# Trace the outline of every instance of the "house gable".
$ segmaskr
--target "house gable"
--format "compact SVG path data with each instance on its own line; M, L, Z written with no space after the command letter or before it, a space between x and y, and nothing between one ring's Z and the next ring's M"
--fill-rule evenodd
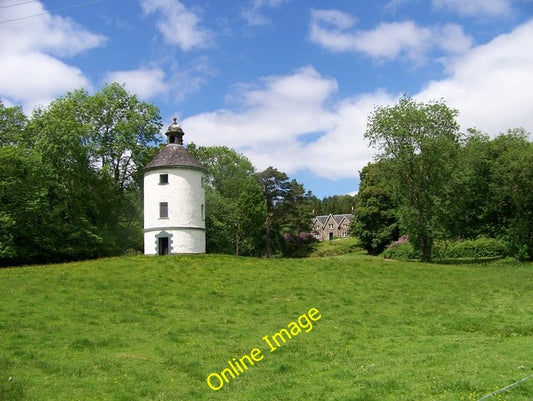
M341 214L337 215L329 214L330 215L316 216L313 220L313 235L319 240L329 240L335 238L344 237L348 236L350 225L353 220L354 216L350 214Z

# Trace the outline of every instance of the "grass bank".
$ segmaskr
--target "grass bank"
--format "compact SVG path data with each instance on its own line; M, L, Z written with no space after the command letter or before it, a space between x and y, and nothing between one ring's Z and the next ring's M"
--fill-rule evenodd
M484 265L431 265L383 260L359 254L348 254L334 257L293 260L266 260L215 255L156 257L137 256L58 265L0 270L0 398L7 400L290 400L473 400L533 374L533 265L496 262ZM228 363L258 348L263 356L233 379L231 375L217 392L207 387L206 378L229 367ZM321 315L311 328L301 319L303 330L282 342L272 353L263 337L271 337L314 307ZM531 401L533 384L533 379L493 398L498 400Z

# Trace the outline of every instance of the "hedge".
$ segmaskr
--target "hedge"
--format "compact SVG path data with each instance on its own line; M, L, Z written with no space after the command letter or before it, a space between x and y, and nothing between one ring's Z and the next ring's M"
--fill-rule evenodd
M480 259L484 258L491 259L508 256L509 252L508 247L504 241L498 239L482 237L474 240L468 240L448 241L436 240L432 252L432 259L436 260L445 259ZM411 243L403 241L393 243L381 254L384 258L404 260L420 258L420 253L416 251Z

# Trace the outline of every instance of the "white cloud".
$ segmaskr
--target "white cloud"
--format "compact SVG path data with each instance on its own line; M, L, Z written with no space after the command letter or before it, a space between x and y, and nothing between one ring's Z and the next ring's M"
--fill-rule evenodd
M240 111L220 110L214 112L199 114L186 119L182 123L184 131L196 144L225 145L234 148L246 155L260 171L271 165L290 174L300 170L308 170L321 177L334 178L352 177L370 160L372 151L368 147L363 137L368 115L375 104L392 101L390 96L383 93L372 94L344 100L339 104L331 104L332 95L338 90L336 80L320 75L313 67L304 67L287 76L274 76L263 79L259 87L244 85L238 90L238 95L242 102Z
M265 78L257 85L242 85L232 98L242 101L232 110L221 110L195 115L181 122L188 138L198 144L227 145L246 155L259 170L272 165L290 175L300 171L308 171L317 176L332 179L356 177L358 171L371 160L375 152L364 138L368 117L377 105L395 104L400 95L380 91L348 97L336 102L332 99L339 89L334 79L322 75L312 67L305 67L285 76L273 76ZM510 128L522 126L531 132L533 128L533 114L530 107L533 102L533 53L526 51L533 37L533 19L508 34L499 36L487 44L470 49L464 54L457 56L449 66L449 77L431 83L414 98L421 101L444 99L450 107L460 109L459 121L463 130L474 126L494 136Z
M508 129L520 126L533 132L533 114L530 109L533 102L533 52L528 51L533 37L533 19L508 34L502 35L487 44L476 47L467 54L455 60L454 64L450 66L450 75L447 79L431 82L417 97L423 100L444 98L449 106L459 109L459 121L463 130L474 126L491 135L495 135Z
M328 49L335 52L353 52L362 53L379 60L390 60L403 56L416 61L422 60L427 52L435 48L454 53L467 51L471 45L471 38L465 34L460 26L452 24L427 28L419 26L411 21L387 23L382 23L372 30L354 30L355 19L348 14L335 10L312 10L311 17L310 37L311 41Z
M373 93L365 94L346 99L335 105L334 124L317 140L308 144L300 150L301 158L301 164L300 168L309 170L319 176L332 179L357 177L359 172L373 157L376 151L368 146L368 141L363 137L367 127L368 117L376 105L393 104L397 98L384 92L378 91Z
M241 15L246 21L248 25L255 26L265 25L270 23L272 21L265 15L264 10L270 7L270 9L279 7L285 0L251 0L247 6L241 10Z
M22 104L24 111L28 114L37 106L47 104L55 98L63 95L70 90L90 87L90 82L78 68L70 66L51 56L36 52L26 52L24 53L12 53L4 54L0 63L0 92L14 104L18 105Z
M464 54L472 47L472 38L466 35L460 25L450 23L442 26L434 28L433 35L433 39L439 48L450 54Z
M149 14L156 13L158 18L157 27L165 40L168 44L175 45L186 51L196 48L205 48L211 46L212 32L208 29L200 26L200 19L197 14L186 8L179 0L140 0L141 6L145 14Z
M91 33L70 19L45 13L48 12L40 2L32 2L18 7L2 9L2 20L7 20L19 18L26 16L39 15L34 18L0 24L0 53L8 53L32 51L42 52L58 56L72 56L102 45L107 39L103 36Z
M88 31L71 20L49 14L40 2L31 2L15 7L2 9L2 20L10 20L40 14L38 17L0 24L0 93L12 104L22 105L26 113L30 113L33 107L46 104L56 97L64 95L67 91L82 87L90 89L90 82L80 69L67 64L60 58L79 54L105 43L106 38Z
M453 11L462 16L472 16L477 17L481 16L498 17L510 14L512 6L511 5L511 0L433 0L433 6L437 8L446 9Z
M414 0L388 0L384 7L385 10L394 11L399 8L413 1Z
M107 73L104 80L106 82L116 82L120 84L124 84L128 91L137 95L142 99L149 99L166 91L165 79L165 75L164 71L158 68L141 68L136 70L114 71Z
M311 67L305 67L288 76L273 76L262 79L260 86L242 85L235 97L240 99L239 112L224 110L199 114L184 121L182 126L201 133L201 137L209 136L209 143L240 147L262 146L266 144L274 146L281 143L287 143L297 139L298 135L303 135L321 130L328 125L327 113L323 112L323 104L337 88L336 80L321 77L319 73Z
M198 59L193 69L184 69L176 71L165 72L162 68L154 66L149 68L143 67L137 69L117 71L110 71L106 73L103 82L106 83L116 82L125 86L126 90L144 100L152 99L156 97L161 98L170 98L175 102L182 102L189 94L197 91L205 82L205 76L210 74L202 64L202 60Z
M390 59L397 58L401 53L405 53L409 58L416 59L420 58L430 44L431 32L429 29L419 27L411 21L394 23L382 23L375 29L371 31L359 32L354 38L353 45L355 50L361 51L369 55L374 58Z

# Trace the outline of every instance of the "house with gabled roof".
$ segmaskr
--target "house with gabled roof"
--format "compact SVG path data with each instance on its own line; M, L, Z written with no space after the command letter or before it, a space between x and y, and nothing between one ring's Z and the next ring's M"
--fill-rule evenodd
M313 228L312 233L316 239L320 241L327 240L331 240L335 238L339 238L348 237L351 223L354 218L354 214L328 214L330 215L317 216L313 219L312 228Z

